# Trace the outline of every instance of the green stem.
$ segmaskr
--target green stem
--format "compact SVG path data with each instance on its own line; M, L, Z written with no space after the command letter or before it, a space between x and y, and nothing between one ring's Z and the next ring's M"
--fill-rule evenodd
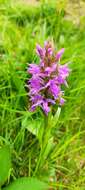
M47 147L48 143L51 133L51 126L49 121L50 120L48 115L48 117L44 116L44 124L43 128L44 126L44 131L42 137L42 144L39 157L36 167L34 173L34 177L36 174L38 170L39 172L39 169L41 166L44 159L44 153Z

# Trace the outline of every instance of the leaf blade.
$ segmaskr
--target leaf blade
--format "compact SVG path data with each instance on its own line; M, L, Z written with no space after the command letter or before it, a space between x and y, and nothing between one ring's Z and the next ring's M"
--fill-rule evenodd
M20 178L11 183L8 187L7 187L2 190L46 190L47 189L47 185L43 182L42 182L35 178L21 177L23 178Z
M11 166L11 155L9 146L4 146L4 147L0 149L0 186L4 184L4 183L7 179Z

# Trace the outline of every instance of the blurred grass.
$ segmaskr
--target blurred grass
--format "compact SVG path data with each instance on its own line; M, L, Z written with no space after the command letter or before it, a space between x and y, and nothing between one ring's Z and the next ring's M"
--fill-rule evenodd
M39 146L38 140L31 133L27 131L23 125L23 120L26 115L30 117L33 121L36 117L40 117L39 113L36 115L28 112L28 101L27 92L25 86L27 78L27 74L26 71L28 63L34 62L38 62L35 52L36 43L40 43L42 45L47 38L54 41L56 49L63 47L65 47L65 53L62 59L62 63L70 61L71 62L70 66L71 70L72 70L68 81L69 87L66 91L65 96L66 100L66 104L62 109L61 115L57 125L53 132L55 139L53 144L53 148L50 154L44 162L43 160L43 165L37 173L38 177L43 179L50 175L54 181L54 189L63 190L67 189L84 190L85 188L85 100L84 96L85 92L85 20L84 16L80 21L80 25L75 25L72 21L66 20L65 15L65 11L63 6L60 11L56 7L54 3L49 4L44 2L39 7L35 7L24 5L18 3L14 4L11 0L1 0L0 3L0 145L6 144L10 144L12 151L12 155L13 171L11 174L11 178L14 179L20 176L34 175L33 174L36 164L38 158Z

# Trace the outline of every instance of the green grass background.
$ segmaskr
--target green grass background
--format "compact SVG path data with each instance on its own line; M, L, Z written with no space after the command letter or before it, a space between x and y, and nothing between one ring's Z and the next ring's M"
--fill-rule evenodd
M28 76L26 71L27 69L28 63L37 62L39 61L36 55L35 50L36 43L44 44L44 41L48 39L54 42L56 49L65 48L65 53L61 61L61 63L71 62L69 66L71 68L71 72L68 80L69 88L67 89L65 94L66 102L62 109L60 117L55 129L53 131L54 138L53 147L49 155L47 155L45 160L41 159L42 167L39 167L36 174L39 178L45 181L52 177L54 189L61 190L71 189L78 190L85 190L85 18L83 17L81 22L77 25L74 25L72 21L65 20L65 12L63 8L60 13L59 11L54 3L41 3L41 5L37 7L33 7L16 3L16 4L11 1L4 0L0 0L0 147L4 144L10 145L12 152L12 169L10 179L11 180L15 179L22 176L33 176L38 158L40 149L38 140L30 131L29 123L26 128L26 118L29 117L32 122L34 121L37 128L36 118L41 118L41 113L31 114L28 111L28 99L27 92L25 87Z

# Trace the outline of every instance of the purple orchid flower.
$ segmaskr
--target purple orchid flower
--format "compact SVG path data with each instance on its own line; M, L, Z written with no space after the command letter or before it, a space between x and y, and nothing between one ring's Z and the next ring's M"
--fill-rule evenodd
M36 52L41 59L45 56L45 52L46 52L44 48L40 48L42 47L38 44L36 46Z
M30 90L29 94L31 95L35 94L34 95L38 93L41 89L42 88L43 80L39 77L34 76L34 77L31 78L28 83L28 86Z
M50 67L46 67L45 70L45 76L49 76L54 72L56 71L57 65L58 64L54 64Z
M42 108L46 115L48 115L48 113L50 110L49 103L54 104L55 104L55 101L50 99L45 99L43 96L39 95L35 95L35 96L31 98L32 103L31 110L32 111L33 111L37 108L36 107L40 106Z
M28 69L28 73L33 74L31 75L36 74L34 75L39 74L40 74L40 67L38 65L34 64L30 64Z
M58 99L60 92L60 88L56 83L55 78L51 80L50 80L47 85L48 85L49 89L49 91L56 101L57 98Z
M62 86L63 83L66 87L67 85L67 78L69 75L70 69L69 71L68 64L60 65L61 64L57 62L59 61L60 63L60 58L61 58L64 52L64 48L63 48L56 54L50 42L45 42L44 47L43 49L39 44L37 44L36 49L36 51L38 55L40 58L40 64L38 65L34 64L30 64L28 69L28 73L30 73L32 77L28 80L29 98L30 96L31 106L31 111L33 111L38 107L40 107L47 116L50 111L50 107L55 104L57 103L62 106L63 105L65 101L63 97Z
M63 47L59 52L58 50L58 53L56 55L56 59L59 60L63 54L65 50Z

